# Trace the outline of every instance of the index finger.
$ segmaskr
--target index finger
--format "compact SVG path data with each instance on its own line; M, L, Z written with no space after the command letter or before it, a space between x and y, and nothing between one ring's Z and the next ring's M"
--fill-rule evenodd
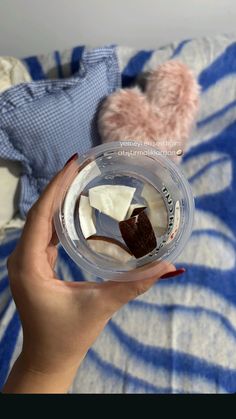
M77 167L77 163L73 160L69 165L64 167L49 183L40 197L29 211L22 234L21 240L24 245L24 248L28 248L31 250L40 251L46 249L51 239L53 230L53 217L55 209L54 203L56 196L62 185L65 173L68 175L69 180Z

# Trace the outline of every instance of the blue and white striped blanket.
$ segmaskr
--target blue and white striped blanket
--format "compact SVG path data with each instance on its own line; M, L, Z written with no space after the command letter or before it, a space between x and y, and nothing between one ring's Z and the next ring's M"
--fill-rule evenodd
M125 307L112 319L87 356L72 387L73 393L236 393L236 280L235 257L236 201L236 37L230 36L217 37L179 42L154 51L139 51L132 48L117 47L124 86L130 86L140 74L171 58L180 59L192 68L202 88L201 105L196 128L193 133L182 163L182 167L192 186L196 199L196 211L194 231L186 249L177 261L177 266L186 266L187 272L183 276L158 283L147 293ZM16 230L8 233L0 248L0 385L6 379L9 369L20 350L22 339L19 319L9 289L6 266L6 258L14 247L20 232ZM66 77L77 71L83 47L78 47L71 50L25 59L34 80L49 77ZM79 270L61 248L58 269L60 276L69 279L78 276Z

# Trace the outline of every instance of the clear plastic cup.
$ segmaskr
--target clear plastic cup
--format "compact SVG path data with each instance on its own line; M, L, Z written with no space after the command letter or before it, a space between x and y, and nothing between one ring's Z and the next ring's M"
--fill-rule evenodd
M122 142L108 143L94 148L82 155L71 165L56 195L55 204L54 223L59 240L66 251L76 264L96 278L101 278L105 280L130 281L162 275L167 265L175 261L184 248L190 236L192 230L194 211L194 201L190 186L179 167L154 147L137 142ZM160 240L156 249L141 258L122 263L91 250L79 227L77 202L80 195L92 187L104 184L134 186L138 192L145 184L149 184L162 194L166 206L168 217L168 227L166 232ZM117 225L106 216L96 213L96 223L101 234L108 237L118 237Z

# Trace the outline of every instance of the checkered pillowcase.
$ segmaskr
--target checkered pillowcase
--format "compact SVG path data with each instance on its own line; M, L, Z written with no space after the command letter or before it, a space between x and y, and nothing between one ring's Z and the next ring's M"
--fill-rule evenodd
M100 142L96 126L96 116L98 108L104 98L115 90L120 87L121 80L115 47L106 47L89 51L85 50L82 59L79 72L75 76L68 79L48 80L43 80L17 85L0 94L0 157L22 162L21 188L19 208L22 216L26 216L29 209L37 199L48 182L74 152L82 153Z

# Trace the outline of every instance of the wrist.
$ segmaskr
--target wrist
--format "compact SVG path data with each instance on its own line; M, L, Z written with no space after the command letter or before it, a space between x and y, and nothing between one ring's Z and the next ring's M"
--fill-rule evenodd
M70 371L77 370L93 343L104 327L104 322L94 322L93 327L86 330L82 330L74 339L69 339L63 338L56 342L54 338L47 339L40 337L31 336L29 333L23 333L23 348L20 357L20 361L22 365L29 370L45 374L56 374L60 375L62 370L65 371Z
M23 345L20 357L22 363L28 369L47 374L60 374L62 370L65 371L69 371L78 368L83 360L89 348L85 347L77 342L73 346L67 339L67 345L64 338L58 341L54 337L46 338L33 335L31 336L23 330Z
M72 365L64 369L64 365L61 365L61 369L52 369L38 368L33 359L30 359L22 352L14 365L6 383L3 389L4 394L5 393L67 393L72 383L77 370L78 365Z

